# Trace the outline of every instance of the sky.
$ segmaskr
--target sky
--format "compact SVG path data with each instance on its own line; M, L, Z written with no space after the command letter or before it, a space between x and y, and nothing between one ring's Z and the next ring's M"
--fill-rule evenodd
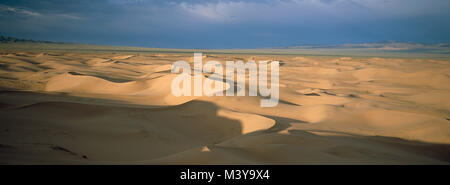
M450 0L444 0L253 0L195 0L189 1L173 0L11 0L0 0L0 35L39 40L127 46L134 46L164 48L267 48L306 45L329 45L353 43L365 43L385 41L432 43L450 43Z

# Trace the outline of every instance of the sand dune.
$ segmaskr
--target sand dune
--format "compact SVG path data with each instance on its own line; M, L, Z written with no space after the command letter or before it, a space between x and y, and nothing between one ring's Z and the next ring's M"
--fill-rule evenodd
M192 53L138 53L59 52L55 51L41 52L32 51L4 52L0 57L0 114L2 126L0 132L0 163L5 164L448 164L450 160L450 63L444 60L375 58L365 57L298 56L278 55L274 56L242 54L238 55L208 54L203 56L203 61L214 60L222 62L229 60L280 60L280 101L277 107L260 108L260 97L175 96L171 94L170 85L176 74L170 74L171 64L179 59L193 63Z

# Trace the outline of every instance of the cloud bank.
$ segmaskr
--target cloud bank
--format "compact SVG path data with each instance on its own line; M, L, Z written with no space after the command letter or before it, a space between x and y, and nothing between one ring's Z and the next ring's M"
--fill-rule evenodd
M252 48L288 46L306 44L332 44L373 42L387 40L433 43L439 42L450 43L450 19L450 1L444 0L280 0L199 0L189 1L167 0L100 0L96 1L80 0L44 0L40 1L24 0L7 0L0 3L0 24L5 25L0 28L0 33L4 35L44 40L155 47L182 48Z

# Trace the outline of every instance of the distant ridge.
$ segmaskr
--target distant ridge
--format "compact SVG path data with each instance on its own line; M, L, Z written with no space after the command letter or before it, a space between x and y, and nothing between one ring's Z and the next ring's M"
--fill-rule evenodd
M164 53L189 53L200 52L210 54L253 54L257 55L261 54L266 55L270 54L277 55L303 55L326 56L339 56L384 57L407 58L436 58L450 60L450 45L445 43L441 44L427 44L408 42L398 42L388 41L372 43L325 45L303 45L288 47L265 48L231 49L188 49L166 48L137 47L129 46L124 46L104 45L80 43L68 42L60 42L46 41L27 39L22 39L5 36L0 36L0 53L2 50L13 51L35 50L44 51L75 51L98 52L141 52Z
M352 44L348 44L326 45L302 45L286 47L281 47L281 49L324 49L328 48L328 49L332 48L337 49L372 49L388 51L400 51L423 50L427 50L446 49L450 48L450 45L445 43L432 44L428 44L408 42L385 41L368 43Z
M384 41L379 42L359 43L354 44L350 44L318 45L300 45L279 47L258 48L261 49L365 49L383 51L413 52L416 51L441 51L445 50L446 54L450 48L450 44L446 43L440 43L430 44L410 42ZM38 43L61 44L76 44L78 43L66 42L59 42L38 40L18 38L6 36L0 36L0 43L6 44L9 43ZM206 48L202 49L192 49L195 50L223 50L221 49L209 49ZM116 46L119 47L130 47L132 46ZM257 48L247 48L250 49L259 49ZM141 47L132 47L134 48L141 48ZM106 45L98 45L101 46L108 46ZM223 49L226 50L231 50L229 49ZM92 45L91 43L87 45ZM143 49L147 47L142 47Z
M18 38L6 36L0 36L0 43L63 43L61 42L44 41L39 40L25 39Z

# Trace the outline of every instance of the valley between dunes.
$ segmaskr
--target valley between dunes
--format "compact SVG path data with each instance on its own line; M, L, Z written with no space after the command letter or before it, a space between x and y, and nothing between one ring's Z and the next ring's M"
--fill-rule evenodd
M193 53L163 53L40 51L1 51L0 59L0 164L7 164L450 164L450 62L446 60L427 59L324 56L226 54L204 54L203 62L214 60L221 62L243 60L275 60L280 61L280 100L278 106L270 108L260 107L260 96L231 96L173 97L170 89L171 81L177 75L170 72L172 63L178 60L193 62Z

